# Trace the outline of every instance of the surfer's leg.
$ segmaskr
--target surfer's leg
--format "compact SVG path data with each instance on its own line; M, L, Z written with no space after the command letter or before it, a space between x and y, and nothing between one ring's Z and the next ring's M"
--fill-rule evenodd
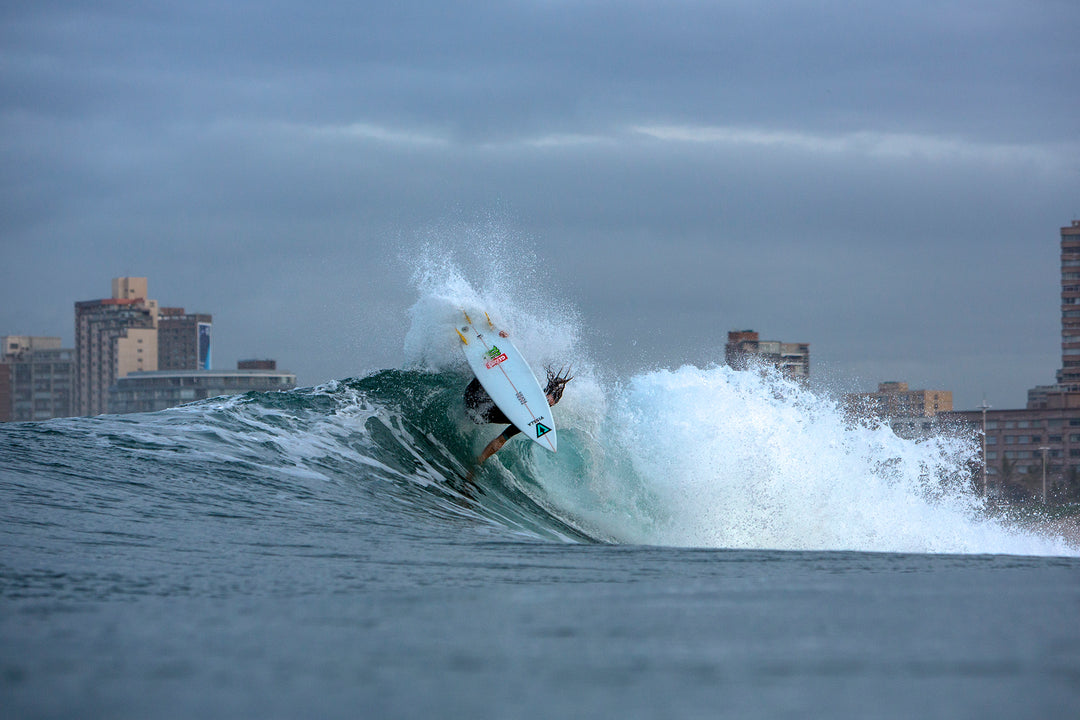
M512 425L510 425L498 436L491 441L485 448L477 460L476 465L480 465L490 457L500 450L511 437L521 432L519 429Z
M511 424L498 436L491 441L485 448L478 457L467 477L467 481L471 482L476 469L481 465L489 458L501 449L509 439L521 431Z
M466 479L467 483L472 483L475 472L486 460L500 450L503 446L507 442L508 438L504 432L489 442L489 443L480 454L470 470Z
M500 450L505 444L508 438L503 435L505 434L500 434L488 444L477 459L476 465L481 465L490 457Z

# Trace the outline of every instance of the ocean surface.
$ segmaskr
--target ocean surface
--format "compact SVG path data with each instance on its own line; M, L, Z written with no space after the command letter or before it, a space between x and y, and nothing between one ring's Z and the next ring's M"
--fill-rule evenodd
M468 479L474 456L502 428L472 424L460 401L469 377L452 331L456 309L468 302L500 307L499 298L444 285L424 288L411 317L402 367L295 391L219 398L157 413L0 425L0 718L688 717L1062 718L1080 715L1080 552L1073 537L999 516L969 486L973 448L946 438L904 441L879 424L846 418L831 400L765 372L689 366L606 377L576 344L572 327L553 326L517 308L500 319L535 366L573 361L576 377L556 411L560 451L554 455L519 437Z

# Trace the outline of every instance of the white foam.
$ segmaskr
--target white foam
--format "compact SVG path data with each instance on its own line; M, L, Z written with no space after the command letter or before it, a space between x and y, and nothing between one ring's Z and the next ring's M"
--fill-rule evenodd
M598 443L603 447L585 469L585 479L561 476L558 460L537 457L543 479L552 496L568 503L569 518L614 541L679 546L942 553L993 553L1039 555L1074 555L1077 551L1062 540L1034 536L986 518L982 500L969 489L967 465L973 451L968 443L944 437L918 442L901 439L886 427L852 424L834 404L791 382L766 373L688 366L638 375L615 391Z

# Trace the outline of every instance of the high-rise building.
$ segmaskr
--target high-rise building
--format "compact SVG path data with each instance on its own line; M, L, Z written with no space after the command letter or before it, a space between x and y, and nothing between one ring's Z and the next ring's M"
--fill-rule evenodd
M158 369L162 371L210 370L212 316L208 314L186 313L184 308L169 308L160 308L158 319Z
M1022 496L1021 490L1029 496L1039 496L1046 492L1049 498L1080 500L1080 221L1074 220L1070 226L1060 228L1062 368L1056 374L1057 383L1029 389L1026 409L991 409L987 405L975 410L942 413L941 419L967 428L982 448L984 463L981 481L988 491Z
M72 387L75 365L73 348L62 348L60 337L5 336L0 339L0 411L0 421L35 421L72 415Z
M1061 272L1060 298L1061 302L1061 334L1062 364L1056 375L1056 384L1029 389L1027 407L1031 409L1064 408L1080 408L1080 221L1073 220L1072 225L1060 228Z
M810 372L810 356L808 343L789 343L777 341L763 341L759 339L759 334L751 329L741 331L730 331L725 349L725 362L734 369L745 370L754 362L761 362L775 366L784 374L795 379L808 380Z
M74 413L80 415L95 415L107 412L109 389L119 378L136 371L153 371L158 369L157 302L147 298L147 278L124 277L112 280L112 298L75 302L75 344L77 368L74 386L75 392Z
M1061 228L1061 292L1062 326L1062 368L1057 375L1058 384L1080 386L1080 221L1073 221L1071 226Z

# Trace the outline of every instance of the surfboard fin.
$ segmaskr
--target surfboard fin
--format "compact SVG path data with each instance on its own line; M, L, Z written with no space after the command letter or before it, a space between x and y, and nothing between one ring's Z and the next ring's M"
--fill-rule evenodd
M461 331L461 330L455 327L455 330L459 336L462 342L467 345L468 344L468 340L465 336Z
M492 330L495 327L489 316L487 312L485 310L485 317L487 320L489 326Z

